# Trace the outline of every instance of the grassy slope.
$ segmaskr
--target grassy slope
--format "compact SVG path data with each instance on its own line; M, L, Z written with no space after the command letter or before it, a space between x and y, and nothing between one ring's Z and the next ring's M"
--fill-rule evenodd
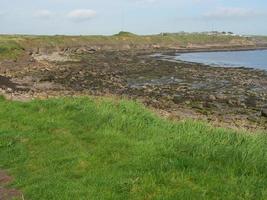
M229 44L233 41L241 41L242 45L247 43L248 39L237 37L239 36L210 36L203 34L190 34L186 35L172 34L164 35L166 36L156 35L140 36L128 33L122 33L112 36L20 36L4 35L0 35L0 59L7 58L14 58L22 53L23 49L50 48L61 47L74 47L87 45L103 47L109 47L115 49L121 48L124 45L129 45L134 48L140 48L146 45L159 45L163 47L175 46L176 45L181 47L185 46L189 44L212 44L216 43L221 44Z
M23 41L19 38L10 36L4 36L6 37L0 36L0 59L6 58L11 59L13 59L17 57L22 52L23 48L19 43Z
M112 45L135 44L154 44L169 45L174 43L178 44L185 45L189 43L201 44L212 43L227 43L235 39L240 39L239 37L233 36L210 36L203 34L176 35L176 34L163 36L159 35L152 35L142 36L131 34L118 34L113 36L52 36L54 37L47 36L43 36L33 37L29 36L28 39L32 40L34 44L35 43L43 45L45 41L45 43L52 45L64 45L71 46L88 44L99 45Z
M83 98L81 99L65 99L41 101L34 101L29 103L11 102L1 99L0 104L0 168L8 170L15 178L14 186L20 188L24 193L27 199L47 199L51 200L72 199L86 200L91 199L131 199L135 200L148 199L198 199L267 199L267 135L254 135L238 134L220 129L214 129L202 124L194 122L175 123L163 120L155 116L136 103L125 101L116 102L109 100L95 100Z

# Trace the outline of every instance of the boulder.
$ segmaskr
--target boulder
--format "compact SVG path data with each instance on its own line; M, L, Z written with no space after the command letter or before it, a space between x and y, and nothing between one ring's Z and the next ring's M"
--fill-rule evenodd
M90 48L89 50L88 48L88 53L91 53L92 54L96 52L98 50L94 48Z
M81 54L86 52L88 50L84 47L81 47L77 49L76 52L76 53Z
M179 95L174 95L173 97L173 101L175 104L179 104L183 102L184 98L183 96Z
M211 101L216 101L216 97L213 95L209 95L208 99Z
M257 98L254 96L249 96L245 101L246 106L249 107L257 107Z

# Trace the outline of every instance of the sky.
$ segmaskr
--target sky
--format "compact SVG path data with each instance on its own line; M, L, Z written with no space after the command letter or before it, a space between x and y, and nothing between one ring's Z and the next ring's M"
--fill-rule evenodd
M164 32L178 32L183 31L187 32L218 31L231 31L240 34L246 34L267 35L267 0L168 0L41 0L0 0L0 34L33 34L52 35L56 34L75 35L97 35L95 34L109 35L117 33L122 30L140 34L154 34Z

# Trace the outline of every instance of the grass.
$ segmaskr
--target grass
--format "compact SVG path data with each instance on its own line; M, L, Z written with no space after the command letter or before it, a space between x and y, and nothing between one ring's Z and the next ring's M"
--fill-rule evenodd
M117 47L123 45L129 45L133 47L137 45L151 45L156 44L161 45L166 47L170 45L186 45L190 43L197 44L206 44L219 43L221 44L230 43L231 41L239 39L240 40L247 41L248 39L237 36L211 36L204 34L187 34L189 35L172 34L164 36L165 35L137 35L127 32L121 32L112 36L51 36L29 36L28 39L30 39L32 44L36 45L37 44L41 46L47 45L54 46L60 45L67 46L92 45L108 46Z
M68 47L91 46L110 49L120 49L124 47L141 49L153 45L158 45L163 48L167 48L175 46L186 47L187 45L194 44L198 45L205 44L219 44L224 45L239 41L240 45L249 44L250 40L246 38L244 38L237 36L211 36L204 34L198 34L194 33L190 34L175 34L153 35L137 35L127 32L122 32L111 36L99 36L95 35L89 36L64 36L60 35L52 36L42 36L20 35L0 35L0 59L12 58L16 58L22 53L24 49L28 50L32 49L43 48L63 48Z
M20 39L16 37L8 36L5 37L1 36L0 37L0 60L3 59L14 59L18 57L22 52L23 51L23 47L18 43L20 43Z
M262 42L266 44L267 40L267 36L261 36L263 35L259 36L260 35L256 36L253 36L252 38L257 41L260 42Z
M190 121L177 123L164 120L156 116L137 103L124 100L118 101L103 99L77 98L55 99L43 101L36 100L28 103L12 102L0 98L0 168L8 171L15 179L11 186L22 190L26 199L70 200L74 199L121 200L129 199L136 200L151 199L155 200L192 199L221 199L225 200L250 199L267 199L267 136L263 134L240 134L227 130L212 128L204 124Z

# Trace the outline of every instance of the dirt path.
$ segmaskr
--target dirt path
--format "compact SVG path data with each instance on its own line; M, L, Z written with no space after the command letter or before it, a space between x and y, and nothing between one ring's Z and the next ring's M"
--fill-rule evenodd
M0 200L11 200L15 198L18 199L24 199L22 194L19 190L12 188L8 188L7 185L12 182L13 178L6 173L5 171L1 170L0 171Z

